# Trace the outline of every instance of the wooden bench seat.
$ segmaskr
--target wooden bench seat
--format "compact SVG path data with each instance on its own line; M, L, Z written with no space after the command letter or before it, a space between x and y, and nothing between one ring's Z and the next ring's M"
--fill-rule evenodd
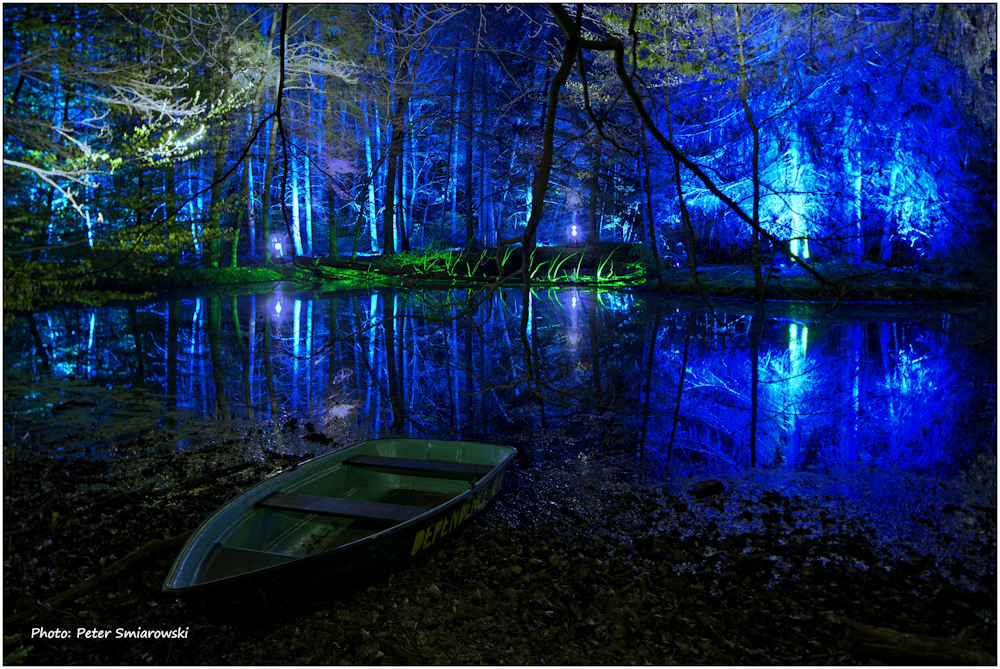
M343 461L346 465L366 466L386 469L448 477L473 478L479 478L487 474L493 469L492 465L462 463L436 460L424 460L371 455L360 455Z
M342 498L276 492L258 502L257 507L343 517L382 523L393 524L405 522L429 510L421 507Z

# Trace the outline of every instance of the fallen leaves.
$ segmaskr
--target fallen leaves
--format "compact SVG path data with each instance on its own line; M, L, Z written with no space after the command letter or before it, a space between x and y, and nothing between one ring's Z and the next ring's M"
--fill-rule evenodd
M912 478L890 486L888 480L834 479L830 487L804 475L761 473L716 480L712 494L694 496L692 479L643 484L622 460L591 456L583 468L576 460L512 472L507 490L490 509L428 559L330 605L283 618L272 617L236 624L192 610L158 592L170 556L128 574L107 590L83 599L76 610L49 614L52 624L65 618L116 626L125 622L149 628L191 625L191 644L35 644L29 663L139 664L167 657L174 664L661 664L857 663L867 660L826 617L832 613L861 624L937 638L959 638L971 648L995 651L995 498L988 498L990 471L966 473L932 496ZM18 505L37 511L55 496L59 502L5 527L5 591L7 603L60 591L100 568L99 557L122 555L146 541L185 529L233 492L296 459L267 453L251 465L218 464L229 476L184 496L166 492L212 469L208 450L182 458L170 452L149 455L126 470L141 474L116 481L125 469L91 464L22 463L24 480L48 480L50 489L24 484L7 488L6 515ZM59 524L52 529L51 511L60 511ZM848 483L856 496L836 492ZM157 483L143 486L142 471Z

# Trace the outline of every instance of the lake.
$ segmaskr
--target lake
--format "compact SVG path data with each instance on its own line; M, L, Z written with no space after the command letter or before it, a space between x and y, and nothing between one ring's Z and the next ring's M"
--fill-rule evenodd
M777 469L887 466L946 474L996 444L996 346L977 322L977 311L927 306L843 305L829 313L819 304L772 302L762 306L713 299L711 310L698 300L567 288L533 291L525 304L520 287L480 296L469 290L310 292L287 285L243 287L240 293L205 290L145 301L94 307L69 307L8 319L4 349L4 454L58 442L53 457L113 458L123 442L133 445L156 435L182 450L211 434L210 425L242 430L288 427L275 439L290 453L318 453L368 438L397 435L504 442L509 435L531 433L531 441L517 444L525 461L536 462L610 452L630 454L653 475L674 468L710 468L737 471L753 466Z

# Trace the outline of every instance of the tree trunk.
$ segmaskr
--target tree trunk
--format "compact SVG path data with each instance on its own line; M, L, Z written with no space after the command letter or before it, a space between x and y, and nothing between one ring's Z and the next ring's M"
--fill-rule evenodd
M738 48L740 83L739 87L741 103L752 134L752 187L753 191L752 210L753 225L752 230L751 263L758 299L763 299L765 289L761 270L760 255L759 213L760 195L759 162L760 132L749 107L746 77L746 67L742 23L742 11L739 5L735 5L735 12L737 20L736 33Z
M383 255L395 254L394 216L395 208L396 171L401 168L402 143L404 138L406 113L409 100L409 83L410 69L409 56L410 46L403 47L403 30L398 5L390 5L389 9L393 30L392 44L396 53L395 73L392 85L394 97L390 120L391 136L388 156L383 218Z
M164 233L166 239L168 264L172 266L178 266L180 261L180 251L174 247L174 243L170 239L171 231L178 229L176 200L177 201L175 174L176 169L173 162L169 162L164 169L164 190L165 210Z
M366 125L366 130L364 134L365 154L368 183L366 188L370 239L370 251L374 253L378 251L377 227L376 188L376 172L374 156L374 152L378 149L378 145L373 146L372 135L374 131L377 140L379 136L377 106L373 109L375 118L374 123L370 121L367 100L362 107L362 115L363 121ZM356 235L353 257L357 253L358 239Z
M271 120L271 125L268 140L268 148L262 193L262 209L261 240L264 250L265 264L270 266L272 257L272 247L270 242L271 220L271 189L277 146L278 123L276 118Z
M474 218L473 195L473 152L474 130L473 124L474 88L475 58L476 51L472 55L473 60L469 68L467 91L466 115L467 137L465 161L465 208L466 222L465 248L471 250L475 245L476 225Z
M225 114L220 120L215 144L209 206L209 224L208 241L204 249L203 264L214 268L220 266L221 258L221 247L222 181L231 140L231 123L230 114ZM220 100L229 101L229 65L228 44L224 43L221 47L224 51L222 72L223 82L220 94ZM223 15L228 19L228 10L224 10Z
M394 120L391 127L391 136L389 152L387 160L385 199L383 207L383 244L382 255L395 255L395 238L394 233L396 177L399 154L399 145L401 141L401 135Z
M254 209L254 195L253 162L251 159L251 153L248 149L244 165L246 189L246 199L245 203L248 226L249 256L255 255L255 247L257 234L256 227L256 219ZM251 116L251 129L256 129L258 116L256 107Z
M666 284L665 270L663 264L663 255L659 246L653 212L651 177L650 173L648 144L645 130L640 120L638 130L640 134L643 169L643 187L646 216L647 238L648 246L654 258L658 278L661 284Z
M335 190L332 183L327 183L327 215L326 219L329 243L328 257L334 259L339 258L339 250L338 229L335 211L336 197ZM333 138L333 109L332 105L333 93L331 82L333 78L328 76L326 86L326 138ZM342 105L341 128L346 127L345 117L347 105Z
M300 187L299 179L298 162L295 156L290 159L291 167L291 179L292 183L291 194L292 201L291 228L292 239L295 256L299 256L303 255L303 250L301 224L299 187Z
M592 162L592 169L588 182L589 190L587 242L598 242L600 238L600 232L597 215L598 203L600 198L599 175L602 165L602 156L600 143L596 147L596 155Z
M454 56L449 111L449 136L447 148L448 158L446 177L446 195L442 202L441 223L441 236L442 246L451 246L444 241L450 240L454 234L454 227L457 216L457 172L456 121L457 85L460 62L460 55L457 51ZM445 211L450 205L451 217L446 235L445 216Z
M305 231L306 237L303 250L305 254L314 255L313 240L312 195L311 162L307 153L303 158L302 172L303 190L303 199Z

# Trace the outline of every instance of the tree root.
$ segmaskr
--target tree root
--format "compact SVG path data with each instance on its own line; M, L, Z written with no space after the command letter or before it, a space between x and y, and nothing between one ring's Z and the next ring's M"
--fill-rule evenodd
M848 637L853 643L855 652L859 655L898 665L996 665L996 658L991 654L969 644L961 636L950 638L899 632L888 628L866 625L840 616L832 615L828 619L832 622L842 624L846 627Z
M160 552L180 546L192 532L188 531L168 538L150 541L108 566L102 571L79 584L63 592L38 603L35 608L5 618L3 623L5 626L18 623L59 607L76 600L124 572L143 560Z

